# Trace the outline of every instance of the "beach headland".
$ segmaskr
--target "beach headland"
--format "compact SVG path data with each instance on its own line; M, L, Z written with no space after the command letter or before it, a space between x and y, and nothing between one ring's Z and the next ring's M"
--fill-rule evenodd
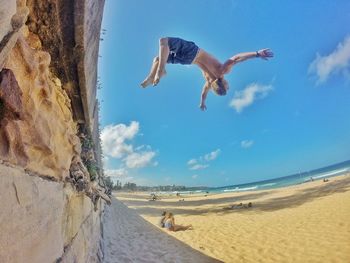
M350 262L350 173L342 175L330 178L328 182L320 180L282 188L259 191L235 192L208 195L204 193L184 196L168 195L162 196L160 200L149 201L149 193L128 193L116 192L116 198L161 230L208 256L226 262ZM192 224L195 229L186 231L170 232L158 226L160 216L163 211L171 211L175 216L177 224ZM251 201L252 207L248 206Z

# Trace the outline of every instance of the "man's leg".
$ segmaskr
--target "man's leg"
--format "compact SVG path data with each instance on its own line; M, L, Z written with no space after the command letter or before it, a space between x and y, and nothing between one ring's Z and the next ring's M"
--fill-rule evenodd
M156 75L156 71L158 68L159 61L159 57L157 56L153 59L153 63L149 74L146 78L141 84L142 87L145 88L149 85L153 83L155 75Z
M167 61L170 51L168 44L168 38L161 38L159 41L159 62L153 82L153 85L157 85L158 84L160 79L165 73L165 65Z
M192 228L192 225L183 226L181 225L174 225L173 227L174 231L173 229L174 232L179 231L184 231Z

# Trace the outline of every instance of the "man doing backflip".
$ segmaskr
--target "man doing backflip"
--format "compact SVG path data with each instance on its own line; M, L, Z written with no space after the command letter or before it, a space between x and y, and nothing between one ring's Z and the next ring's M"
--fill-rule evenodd
M227 91L229 88L228 82L224 79L224 75L229 73L234 65L245 60L258 57L266 60L269 58L273 57L273 52L268 48L253 52L246 52L237 54L227 60L222 64L213 56L204 50L200 48L193 42L174 37L166 37L159 40L159 55L154 58L150 73L140 85L145 88L153 83L153 86L157 85L162 77L166 74L165 67L165 63L176 64L181 64L185 65L192 64L199 66L206 81L201 94L200 109L202 110L206 110L206 106L205 101L209 90L212 89L216 94L221 96L226 95Z

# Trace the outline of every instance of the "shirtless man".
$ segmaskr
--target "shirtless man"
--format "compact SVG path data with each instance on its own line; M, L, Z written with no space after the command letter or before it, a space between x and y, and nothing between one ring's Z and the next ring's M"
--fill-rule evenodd
M172 37L167 37L159 39L159 55L154 58L150 73L141 84L144 89L151 84L155 87L166 73L165 68L165 63L176 64L195 64L200 67L201 70L206 81L203 87L201 95L200 108L202 110L206 110L206 106L205 101L209 90L212 89L216 94L221 96L226 95L227 91L229 88L228 82L224 79L224 75L229 73L234 65L247 59L259 57L265 60L269 58L273 57L273 52L269 49L264 49L254 52L246 52L237 54L230 58L222 64L213 56L204 50L198 47L195 43L178 38Z

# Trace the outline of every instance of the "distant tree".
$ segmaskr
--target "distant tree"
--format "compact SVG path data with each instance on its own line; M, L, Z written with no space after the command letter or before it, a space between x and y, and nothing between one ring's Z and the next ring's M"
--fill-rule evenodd
M122 185L120 181L118 179L115 185L114 183L114 185L113 190L117 191L115 190L121 190L122 189Z
M137 185L134 183L133 183L128 182L124 184L123 189L135 191L137 189Z
M112 190L114 188L114 184L113 181L112 181L110 176L108 176L104 178L105 184L107 188Z

